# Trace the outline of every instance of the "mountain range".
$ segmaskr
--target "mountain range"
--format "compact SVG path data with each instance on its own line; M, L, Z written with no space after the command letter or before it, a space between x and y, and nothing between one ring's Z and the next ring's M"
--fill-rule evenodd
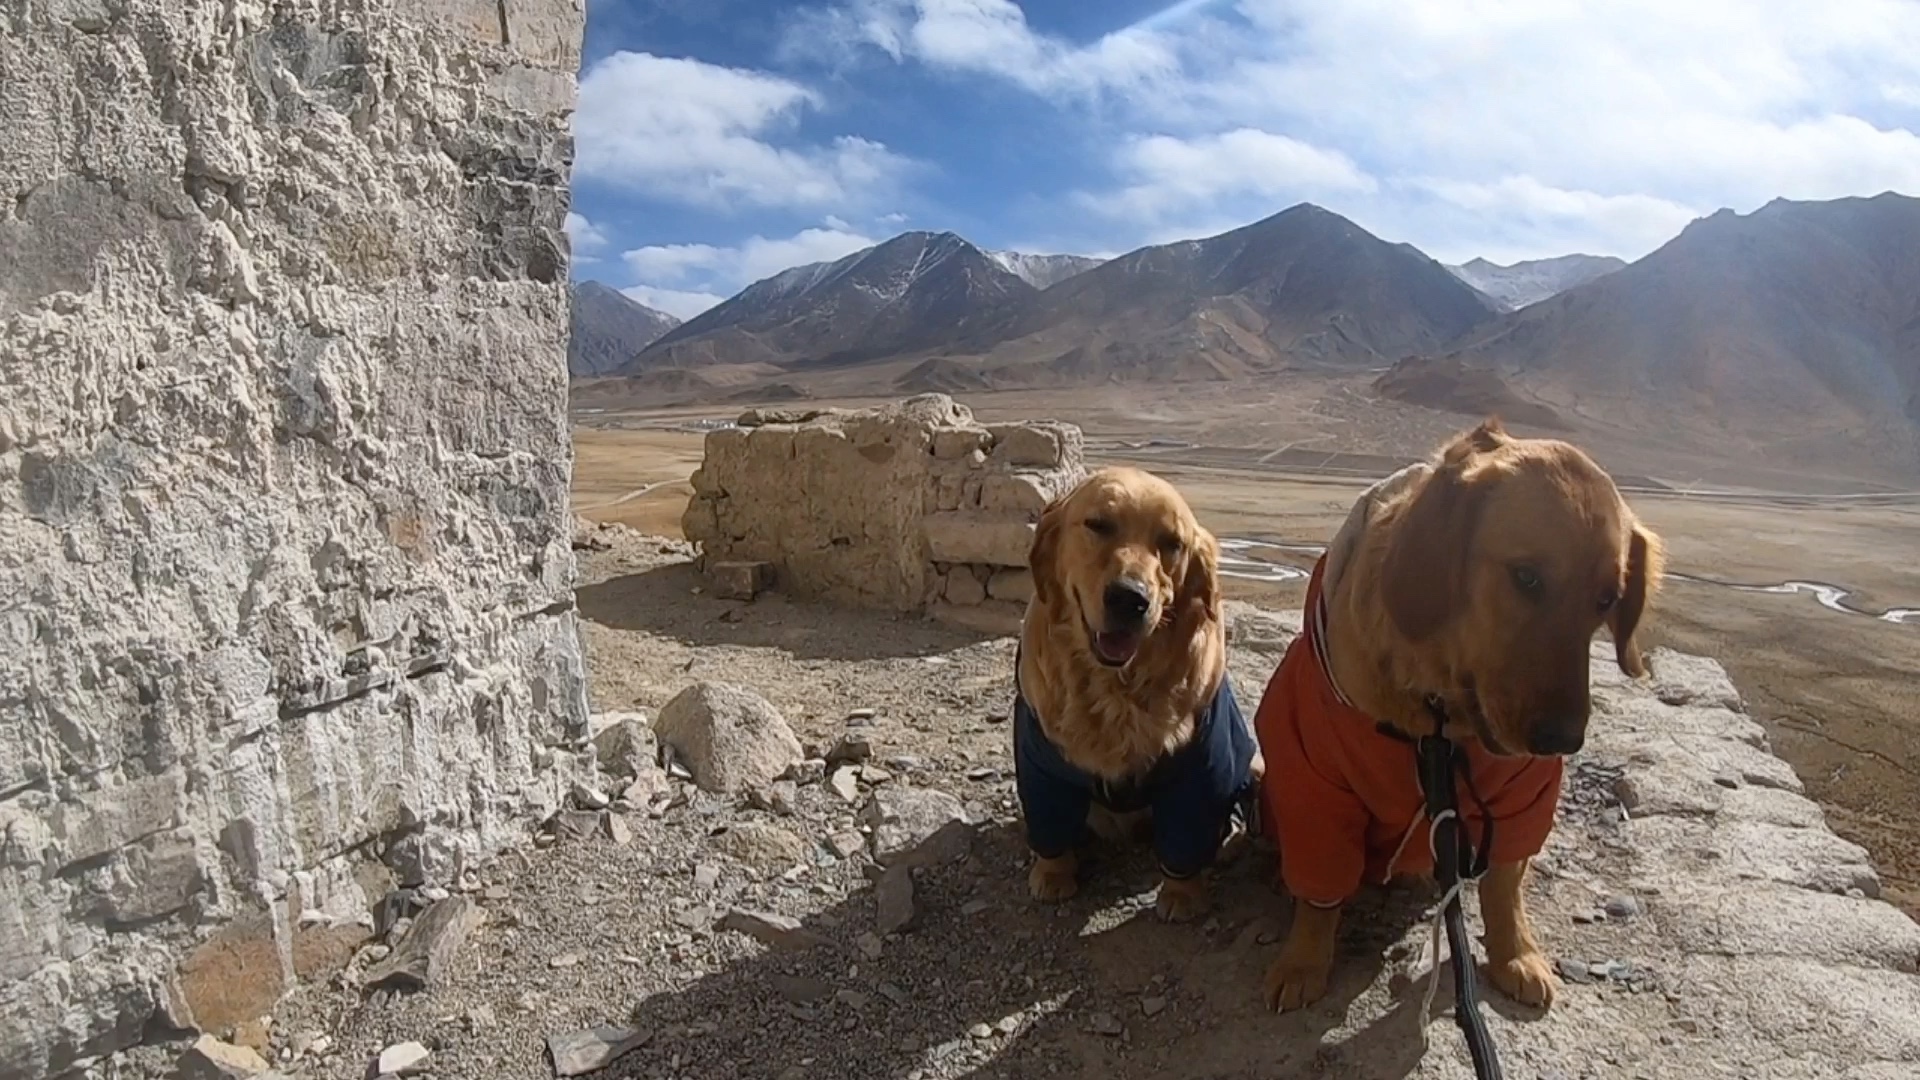
M1447 267L1410 245L1386 242L1339 215L1306 203L1217 236L1147 247L1107 260L988 251L953 233L910 232L836 261L794 268L766 279L633 352L618 372L636 395L681 400L803 396L825 387L884 393L1210 382L1328 379L1379 402L1466 415L1489 411L1543 430L1615 433L1646 444L1685 432L1693 445L1826 457L1838 441L1920 468L1920 200L1891 193L1870 198L1772 203L1748 215L1725 211L1695 221L1665 245L1633 263L1585 254L1500 266L1482 259Z
M1628 265L1618 257L1572 254L1552 258L1519 262L1503 266L1479 257L1461 265L1451 265L1446 268L1491 299L1504 311L1517 310Z
M637 352L680 324L679 318L646 306L603 283L589 280L573 285L568 358L570 376L578 378L612 374L628 364Z

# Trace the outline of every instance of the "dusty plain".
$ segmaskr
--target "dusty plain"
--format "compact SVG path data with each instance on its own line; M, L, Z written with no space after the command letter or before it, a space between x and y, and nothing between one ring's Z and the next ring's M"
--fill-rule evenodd
M1730 670L1751 711L1827 812L1834 831L1864 846L1876 860L1887 898L1920 920L1920 614L1903 623L1875 617L1890 608L1920 608L1920 495L1885 483L1751 466L1741 455L1676 454L1651 441L1619 436L1579 440L1619 477L1636 509L1668 540L1671 569L1681 575L1670 581L1649 627L1652 643L1716 657ZM1221 536L1312 544L1327 540L1364 483L1429 448L1469 418L1388 406L1353 395L1344 409L1339 394L1319 394L1308 406L1205 386L975 394L963 398L984 421L1052 415L1082 425L1095 462L1127 461L1154 469L1179 483L1207 524ZM575 512L595 521L618 522L652 535L677 536L689 476L700 460L703 425L733 418L743 405L624 410L602 399L576 405ZM1228 595L1267 606L1298 605L1302 583L1232 579ZM1747 592L1710 581L1772 586L1788 581L1820 582L1850 590L1843 603L1864 613L1835 610L1809 592ZM1249 556L1306 566L1312 556L1258 548ZM858 406L880 399L793 402L791 407Z

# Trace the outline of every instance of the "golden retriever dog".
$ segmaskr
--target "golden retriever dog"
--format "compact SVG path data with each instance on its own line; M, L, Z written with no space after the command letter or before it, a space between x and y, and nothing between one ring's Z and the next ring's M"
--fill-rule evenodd
M1266 1001L1276 1011L1304 1007L1327 992L1341 907L1364 883L1432 874L1429 828L1415 768L1415 738L1442 729L1466 754L1472 789L1462 783L1457 800L1467 839L1478 844L1488 815L1495 820L1488 873L1477 883L1485 924L1486 976L1500 991L1527 1005L1550 1006L1558 983L1528 921L1524 893L1529 864L1551 833L1565 757L1583 746L1590 712L1590 640L1603 625L1609 629L1618 666L1632 677L1646 672L1634 635L1661 578L1663 544L1626 505L1612 480L1588 455L1564 441L1515 438L1491 420L1451 440L1435 457L1384 480L1360 499L1309 580L1305 625L1267 686L1254 723L1270 772L1263 789L1263 810L1280 848L1281 879L1296 901L1290 933L1265 979Z
M1136 468L1109 468L1094 473L1043 511L1029 552L1034 591L1025 616L1017 661L1014 727L1016 783L1029 846L1036 857L1028 877L1031 894L1044 901L1064 900L1077 892L1078 850L1094 830L1111 837L1115 821L1150 826L1162 874L1155 908L1162 918L1179 921L1199 915L1210 903L1203 873L1217 858L1243 799L1249 802L1261 768L1252 733L1233 696L1227 673L1218 573L1218 545L1171 483Z

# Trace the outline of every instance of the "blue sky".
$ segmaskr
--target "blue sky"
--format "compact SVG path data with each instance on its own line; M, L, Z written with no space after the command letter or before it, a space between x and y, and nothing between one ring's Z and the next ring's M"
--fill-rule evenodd
M952 229L989 248L1105 255L1228 229L1307 200L1450 262L1483 255L1501 262L1581 251L1636 258L1719 206L1747 212L1775 197L1818 199L1920 188L1920 2L1880 0L1768 5L1741 0L863 0L591 0L575 132L574 270L684 318L789 265L838 257L906 229Z

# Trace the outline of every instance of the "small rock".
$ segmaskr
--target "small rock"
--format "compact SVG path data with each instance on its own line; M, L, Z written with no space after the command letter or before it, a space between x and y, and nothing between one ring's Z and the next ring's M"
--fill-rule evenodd
M1124 1028L1118 1018L1107 1012L1095 1012L1089 1017L1088 1030L1095 1034L1107 1037L1117 1037L1123 1034Z
M1577 924L1588 925L1604 922L1607 915L1601 911L1584 911L1575 913L1571 920Z
M1596 962L1588 965L1588 973L1592 978L1601 979L1608 978L1612 971L1612 964L1608 962Z
M686 688L667 703L653 725L657 738L674 749L676 759L684 762L700 789L730 795L773 781L803 757L799 741L777 709L759 695L744 687L720 682L700 682Z
M415 1040L389 1046L378 1054L376 1067L378 1073L397 1076L413 1075L425 1071L431 1059L431 1053L425 1045Z
M579 953L571 952L565 952L552 957L549 961L549 967L555 969L567 969L578 965L582 958Z
M985 1023L976 1023L969 1028L969 1034L972 1038L982 1040L991 1038L995 1032L994 1028Z
M637 777L642 771L657 768L658 747L655 735L646 715L638 712L617 712L594 717L589 724L598 730L591 740L599 768L613 777Z
M659 798L669 793L671 786L671 779L666 771L654 765L648 764L639 768L632 782L622 789L620 798L636 809L646 807Z
M992 905L990 901L983 899L974 899L963 904L960 910L962 915L969 916L977 915L990 909Z
M576 781L571 785L570 794L575 806L585 810L599 811L606 809L610 804L610 799L606 794L583 782Z
M861 821L871 827L871 845L875 861L885 866L897 861L920 865L936 865L964 855L970 845L972 831L962 802L950 794L936 789L894 785L876 793L861 813Z
M835 993L834 998L836 1003L848 1008L857 1010L865 1007L869 1000L869 996L864 993L850 989L841 989Z
M1019 1029L1021 1020L1019 1016L1015 1014L1004 1017L997 1022L996 1027L1001 1035L1014 1035Z
M511 890L504 885L489 885L482 892L483 899L492 902L504 902L511 898Z
M865 837L856 830L842 830L830 834L825 841L827 847L837 858L844 859L849 858L863 849L866 842Z
M869 722L875 719L877 712L874 708L861 707L850 710L846 717L847 723L862 723Z
M1155 1016L1166 1009L1168 1002L1166 998L1158 996L1147 996L1140 999L1140 1005L1143 1015L1150 1017Z
M808 758L789 766L781 778L790 780L799 786L807 786L820 783L825 779L827 766L824 759Z
M789 830L768 822L749 821L736 824L714 838L714 848L745 865L764 873L777 873L808 859L811 849L806 842Z
M784 949L804 949L827 943L825 938L805 928L797 919L776 913L758 912L737 908L729 911L720 921L720 928L743 933L773 948Z
M306 1053L315 1057L325 1056L333 1047L332 1039L327 1035L323 1033L314 1035L310 1040L306 1048Z
M632 840L632 831L624 817L619 814L610 812L603 815L603 830L608 839L617 845L624 846Z
M748 794L748 805L755 809L767 811L783 816L790 816L796 812L798 787L795 781L781 778L763 788L755 788Z
M707 571L714 584L715 595L723 599L751 601L762 591L771 587L775 576L773 564L762 561L717 561L708 566Z
M871 932L864 932L856 938L856 947L862 956L870 962L878 962L884 954L884 942L880 936Z
M594 835L600 831L600 816L597 811L585 810L568 810L557 814L555 821L555 831L565 837L572 839L583 839Z
M997 770L986 767L976 767L965 773L968 779L974 781L985 781L994 779L998 774Z
M1563 958L1556 963L1561 977L1570 983L1585 984L1592 982L1592 975L1588 964L1582 961Z
M1737 789L1742 786L1742 779L1737 775L1727 772L1717 773L1713 778L1715 784L1724 788Z
M243 1080L265 1072L270 1064L252 1049L227 1043L204 1033L186 1052L178 1062L178 1080Z
M852 733L842 733L823 756L829 767L840 764L862 764L870 758L873 752L871 742L866 736Z
M720 876L720 868L715 864L702 863L695 866L693 877L694 883L697 887L703 890L710 890L718 883Z
M843 765L834 769L828 779L827 786L832 793L847 803L857 802L859 795L856 770L853 766Z
M920 758L913 755L902 754L888 757L885 761L885 765L896 773L910 773L925 770L925 762Z
M572 1077L602 1069L623 1055L647 1043L652 1035L618 1027L598 1026L581 1031L547 1037L546 1041L555 1077Z
M883 936L901 931L911 923L917 914L914 896L914 888L910 868L905 865L896 865L885 870L875 884L876 904L876 931Z
M496 1026L497 1020L493 1007L483 1003L474 1006L467 1011L465 1018L468 1029L475 1032L486 1030Z
M870 786L877 786L891 782L893 778L893 774L887 770L876 765L869 764L862 767L860 774L860 779Z
M371 963L377 963L387 958L391 951L391 947L383 944L372 944L363 949L360 954L365 960ZM407 928L411 928L411 920L403 920ZM403 935L404 929L396 927Z
M895 984L888 982L882 982L877 988L880 993L896 1006L905 1007L911 1003L912 999L906 992Z
M1604 910L1608 918L1624 920L1636 917L1642 913L1642 905L1637 898L1627 895L1617 895L1609 898L1605 903Z

